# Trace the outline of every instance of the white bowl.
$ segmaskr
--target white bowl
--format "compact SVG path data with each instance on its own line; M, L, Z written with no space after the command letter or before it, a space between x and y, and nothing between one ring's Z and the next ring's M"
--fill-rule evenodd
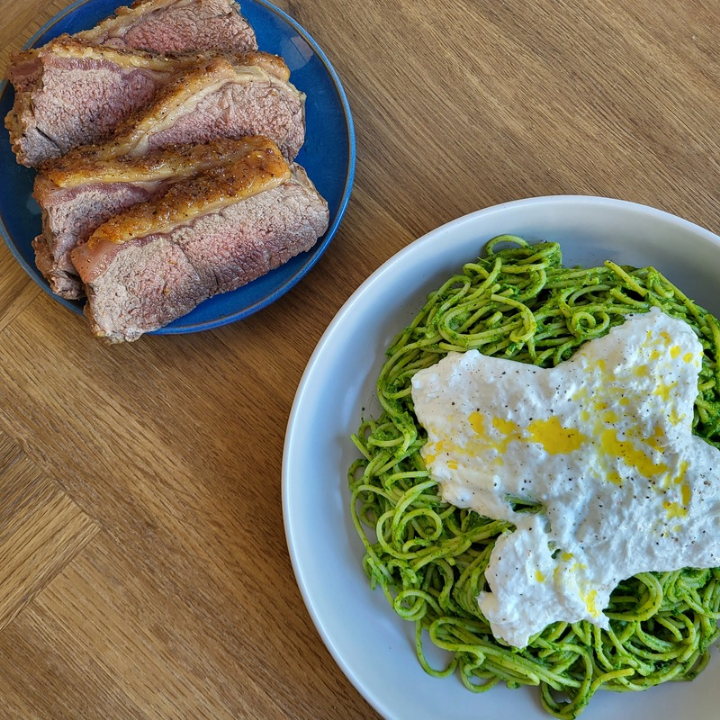
M347 469L358 453L348 438L358 427L362 415L378 415L373 389L389 342L419 311L427 294L479 254L488 239L507 232L533 240L560 241L566 265L596 266L608 258L620 264L656 267L698 303L720 316L720 238L705 229L659 210L618 200L579 196L554 196L515 201L475 212L430 232L387 261L352 295L325 332L309 362L298 389L287 430L283 467L283 506L287 541L298 583L311 616L326 645L346 675L377 711L390 720L470 719L494 718L500 713L525 720L545 720L549 717L540 707L537 689L524 688L512 691L499 687L478 696L466 690L456 676L437 680L425 674L414 655L413 624L401 620L388 605L381 590L372 592L361 567L362 547L350 520ZM582 720L661 720L716 717L720 701L720 660L715 656L707 670L693 683L672 683L640 693L596 693Z

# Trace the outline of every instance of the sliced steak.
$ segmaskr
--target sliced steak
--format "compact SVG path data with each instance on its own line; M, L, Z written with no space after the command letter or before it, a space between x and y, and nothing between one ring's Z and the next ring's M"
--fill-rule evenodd
M261 53L247 53L242 64L232 63L224 58L213 58L198 68L178 75L158 92L151 104L128 119L107 145L108 152L140 156L152 149L173 144L187 144L203 142L219 137L236 138L249 135L262 135L274 140L288 160L294 159L303 143L305 134L304 95L287 80L289 72L282 58Z
M84 243L96 228L121 211L160 195L173 183L263 148L266 142L263 138L246 138L238 140L221 139L202 145L172 147L153 151L139 158L120 157L107 160L99 160L77 150L71 151L60 159L45 164L35 180L34 195L43 212L43 233L33 241L37 265L55 293L70 300L85 297L85 290L70 257L70 251Z
M304 95L288 82L289 72L283 60L267 53L249 52L230 59L190 55L174 58L141 52L96 47L65 37L41 50L22 54L12 67L10 76L17 89L14 107L5 120L18 161L23 165L36 166L81 145L101 142L120 132L120 137L112 153L118 155L127 152L140 155L153 148L176 144L204 142L214 138L264 134L279 142L289 157L294 157L304 139Z
M191 179L178 182L153 201L136 205L100 226L85 244L72 251L72 258L87 288L88 300L85 309L94 334L111 342L131 341L189 312L206 298L235 289L272 270L299 253L311 248L328 227L328 208L300 166L287 164L276 147L268 141L266 146L226 165L202 172Z
M164 54L211 51L221 53L234 53L258 49L254 32L241 13L238 4L232 0L139 0L131 6L119 8L114 15L90 30L77 33L77 38L95 44L152 51Z

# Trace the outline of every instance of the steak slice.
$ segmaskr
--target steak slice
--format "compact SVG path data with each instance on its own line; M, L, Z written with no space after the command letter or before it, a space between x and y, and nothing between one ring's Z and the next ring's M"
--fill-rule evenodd
M119 131L121 136L113 152L116 156L127 151L139 155L154 147L207 141L217 136L230 137L264 134L279 142L288 153L297 153L304 138L304 96L288 82L289 72L282 58L262 52L247 52L230 59L190 55L173 58L142 52L87 45L66 36L40 50L20 54L10 71L11 80L16 86L15 104L5 120L18 162L28 166L36 166L81 145L101 142ZM175 130L171 125L176 121L180 124Z
M178 75L158 92L151 104L128 119L106 146L108 153L140 156L152 149L173 144L187 144L203 142L219 137L236 138L249 135L262 135L274 141L288 160L294 159L303 144L305 132L304 95L288 82L289 72L282 58L262 53L247 53L243 64L233 63L224 58L213 58L193 70Z
M134 206L97 228L86 243L72 251L72 258L86 286L88 298L85 308L93 333L111 342L134 341L144 333L159 328L190 311L206 298L238 288L311 248L328 227L328 206L299 166L288 164L270 140L264 147L220 167L211 168L190 179L176 183L157 199Z
M99 141L109 136L119 123L150 102L160 87L169 81L174 72L197 65L197 55L174 59L143 52L94 47L65 35L39 49L22 52L15 56L8 75L15 88L15 102L5 121L18 162L27 166L36 166L49 159L57 157L80 144Z
M85 290L70 257L70 252L77 246L84 243L95 229L114 215L137 203L149 200L161 194L173 183L252 152L265 146L264 138L246 138L239 140L219 139L203 145L171 147L153 151L139 158L120 157L109 160L98 160L75 149L59 159L45 164L35 180L34 195L43 212L43 233L33 241L37 265L55 293L68 299L78 299L85 296Z
M138 0L129 7L120 7L113 16L105 20L94 28L75 34L80 39L94 44L151 51L164 54L211 51L221 53L236 53L257 49L257 41L253 30L241 13L238 4L232 0Z

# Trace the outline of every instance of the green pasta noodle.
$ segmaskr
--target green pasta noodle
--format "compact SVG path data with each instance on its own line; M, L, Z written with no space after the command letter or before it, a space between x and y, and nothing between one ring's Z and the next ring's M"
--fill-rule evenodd
M484 574L497 536L513 526L445 503L419 452L427 437L414 416L410 379L417 371L435 364L449 352L472 350L549 368L569 358L584 342L604 335L631 313L647 312L654 306L692 326L704 348L693 421L693 432L720 449L720 323L653 268L621 267L609 261L599 268L563 268L560 245L548 241L530 245L519 237L503 235L488 242L484 257L467 265L432 294L414 320L393 340L376 384L382 412L378 419L364 419L352 439L362 456L349 469L352 519L364 546L363 566L373 588L380 587L399 616L415 623L416 650L420 664L431 676L457 675L468 690L481 693L502 682L509 687L538 686L543 707L556 718L577 718L599 688L621 692L643 690L664 682L694 679L708 664L710 648L720 635L720 568L690 568L664 573L641 573L618 584L605 611L611 622L607 631L587 622L555 623L533 637L527 647L518 650L495 638L478 606L477 595L487 588ZM443 668L432 668L423 648L428 641L452 654L450 662ZM535 512L539 508L517 501L515 511Z

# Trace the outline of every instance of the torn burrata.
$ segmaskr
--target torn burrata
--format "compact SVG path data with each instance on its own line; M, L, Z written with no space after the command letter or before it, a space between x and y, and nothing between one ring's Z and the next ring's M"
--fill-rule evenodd
M692 433L693 410L703 353L702 345L690 325L656 310L632 316L605 336L588 342L569 360L550 370L474 352L453 353L413 377L412 394L417 418L429 435L421 455L447 502L513 523L516 529L498 538L485 573L489 588L477 600L496 637L521 648L550 623L586 620L606 629L609 621L603 610L618 582L638 573L720 565L720 451ZM515 511L526 503L540 506L534 514Z

